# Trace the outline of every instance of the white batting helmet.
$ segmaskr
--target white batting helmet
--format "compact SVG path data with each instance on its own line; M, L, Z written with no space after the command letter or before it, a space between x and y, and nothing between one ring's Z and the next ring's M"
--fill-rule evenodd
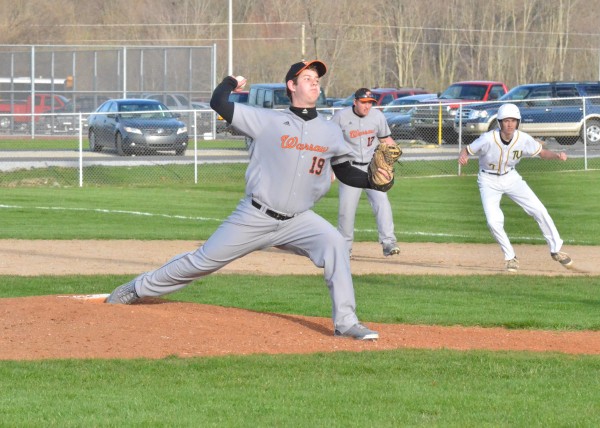
M497 120L500 121L507 118L512 118L516 119L520 121L521 120L521 116L519 108L514 104L508 103L504 104L499 108L497 116Z

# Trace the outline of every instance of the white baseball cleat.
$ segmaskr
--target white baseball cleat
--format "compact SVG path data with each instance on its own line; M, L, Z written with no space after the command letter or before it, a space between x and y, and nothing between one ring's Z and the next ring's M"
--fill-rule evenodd
M572 259L570 257L567 253L563 252L557 252L555 253L551 253L551 256L553 260L557 261L563 266L568 269L570 269L573 263Z
M514 258L506 261L506 270L509 272L517 272L519 268L519 262L517 258L515 256Z

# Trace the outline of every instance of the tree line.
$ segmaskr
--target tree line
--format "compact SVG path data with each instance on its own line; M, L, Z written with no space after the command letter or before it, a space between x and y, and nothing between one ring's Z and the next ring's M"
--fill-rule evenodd
M250 82L280 82L290 64L302 59L320 58L329 66L329 72L323 83L328 95L345 96L359 87L422 87L436 93L458 80L501 80L511 87L522 83L559 80L600 80L600 43L597 23L600 13L594 0L451 0L437 1L415 0L372 0L366 3L355 0L232 0L233 72L247 77ZM110 45L217 46L217 68L219 77L228 73L228 0L30 0L0 0L4 13L0 15L0 44Z

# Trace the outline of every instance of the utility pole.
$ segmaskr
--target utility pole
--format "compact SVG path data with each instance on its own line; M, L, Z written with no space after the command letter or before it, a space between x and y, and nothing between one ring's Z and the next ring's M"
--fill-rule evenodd
M228 23L228 75L233 75L233 71L232 52L233 48L232 39L232 0L229 0Z

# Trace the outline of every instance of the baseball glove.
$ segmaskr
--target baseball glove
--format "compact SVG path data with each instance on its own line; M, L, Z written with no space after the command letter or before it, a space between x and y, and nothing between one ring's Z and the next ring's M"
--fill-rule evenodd
M393 186L394 178L394 165L402 154L401 148L396 144L387 144L383 143L378 145L374 152L373 156L368 168L368 177L371 188L384 192L389 190ZM388 174L390 178L386 178L384 174L378 170L380 168L384 169Z

